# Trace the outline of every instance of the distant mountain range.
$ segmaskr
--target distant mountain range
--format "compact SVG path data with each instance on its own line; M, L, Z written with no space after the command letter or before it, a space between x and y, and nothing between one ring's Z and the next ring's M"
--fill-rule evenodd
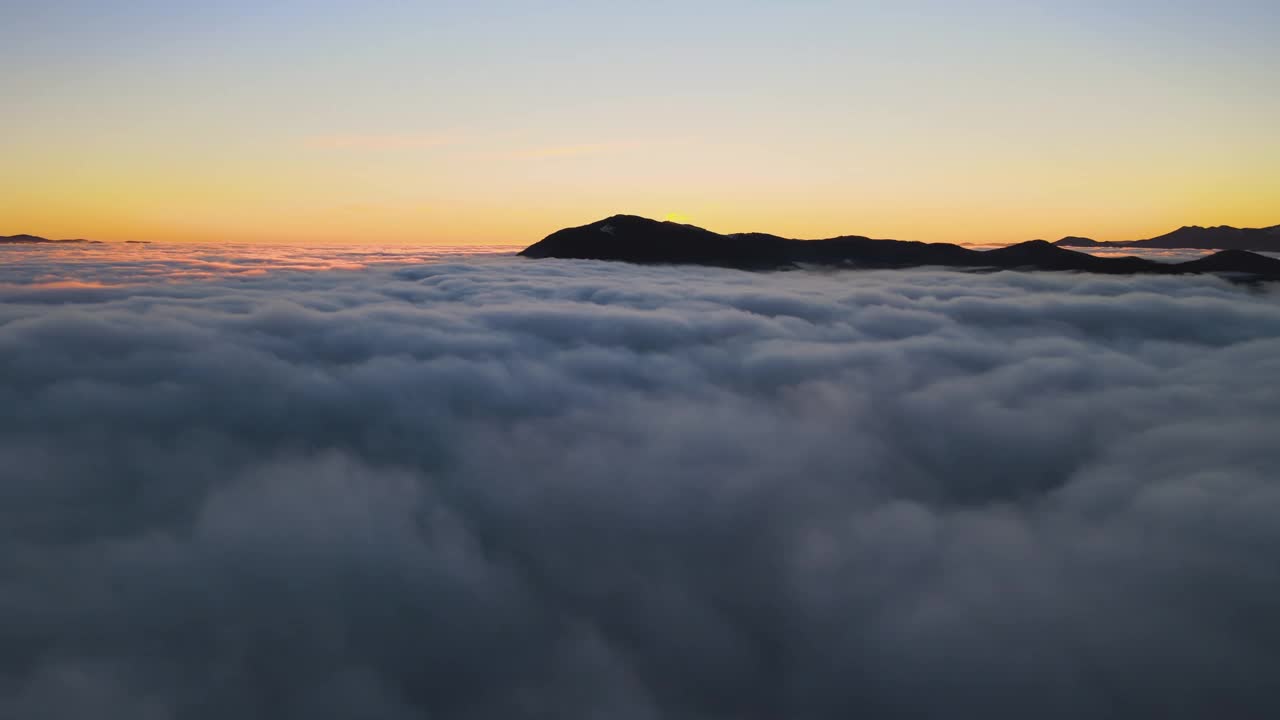
M102 244L102 241L80 239L54 240L38 236L26 234L8 236L0 236L0 244L26 244L77 243Z
M1225 273L1280 280L1280 260L1239 249L1230 249L1184 263L1163 263L1136 257L1101 257L1071 250L1040 239L981 252L952 244L873 239L861 236L846 236L817 240L797 240L761 233L721 234L690 225L619 214L588 225L560 230L519 253L529 258L571 258L626 261L636 263L692 264L752 269L772 269L808 265L841 266L865 268L905 268L927 266L1008 269L1061 270L1116 274L1148 273L1169 274L1206 272Z
M1128 247L1158 249L1210 249L1223 250L1228 249L1270 252L1280 252L1280 225L1266 228L1237 228L1223 225L1215 227L1185 226L1164 235L1144 240L1103 242L1081 237L1066 237L1053 244L1061 247L1120 248Z

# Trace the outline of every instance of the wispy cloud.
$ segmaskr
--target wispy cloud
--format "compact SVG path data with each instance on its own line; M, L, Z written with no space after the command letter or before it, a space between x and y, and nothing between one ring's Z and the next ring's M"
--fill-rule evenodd
M304 145L309 148L342 150L347 149L370 150L403 150L432 148L455 144L460 141L456 135L437 133L405 133L403 134L342 134L309 136L304 139Z
M640 141L614 141L612 142L589 143L531 148L518 151L514 153L515 158L534 159L613 153L636 149L646 144Z
M367 134L335 134L306 136L302 141L306 148L320 150L356 150L387 151L428 149L461 144L465 140L461 135L450 133L395 133L387 134L371 133ZM500 155L518 159L541 159L619 153L633 150L654 144L651 142L632 140L536 146L512 149L504 152L493 146L493 151ZM465 139L476 141L474 137Z

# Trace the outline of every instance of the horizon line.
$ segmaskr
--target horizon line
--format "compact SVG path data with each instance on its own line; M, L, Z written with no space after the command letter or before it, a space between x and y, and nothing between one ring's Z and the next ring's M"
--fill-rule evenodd
M403 240L389 241L325 240L160 240L137 238L121 240L98 240L91 235L72 238L57 238L30 232L19 232L0 236L0 240L17 237L33 237L54 244L136 244L199 245L218 244L235 245L324 246L365 245L458 247L516 247L522 244L535 242L561 230L589 225L617 217L631 217L659 223L668 223L692 227L725 236L752 234L776 234L768 231L756 230L722 232L694 223L623 212L611 214L581 225L568 225L554 229L538 238L507 242L450 242ZM985 245L1008 246L1039 240L1054 242L1068 238L1092 240L1102 243L1121 243L1154 239L1179 230L1198 229L1271 230L1280 228L1280 224L1249 227L1226 224L1184 224L1157 234L1121 240L1100 241L1087 234L1070 234L1054 240L1043 237L1037 237L1005 242L958 242L870 236L857 233L845 233L823 237L793 238L781 235L776 236L799 241L820 240L841 237L864 237L875 240L919 242L927 244L944 244L964 246L981 246Z

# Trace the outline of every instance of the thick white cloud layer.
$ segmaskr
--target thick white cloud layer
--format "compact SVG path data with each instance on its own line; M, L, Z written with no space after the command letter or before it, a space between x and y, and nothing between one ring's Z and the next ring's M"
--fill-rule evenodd
M352 270L305 272L276 263L249 275L234 257L179 282L155 282L165 259L123 265L89 256L9 264L0 279L0 703L0 718L426 718L1265 717L1280 716L1280 294L1206 278L935 272L751 273L487 257L385 265L343 255Z

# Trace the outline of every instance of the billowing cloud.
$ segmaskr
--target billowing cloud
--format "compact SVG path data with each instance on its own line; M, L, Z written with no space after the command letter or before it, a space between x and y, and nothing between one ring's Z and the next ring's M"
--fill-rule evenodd
M1280 294L1203 277L1096 277L1049 274L928 272L751 273L502 257L367 259L334 251L336 270L276 266L246 276L235 257L180 282L158 280L149 262L59 258L5 266L0 325L0 659L0 716L55 718L421 718L1270 717L1280 712L1280 566L1280 442ZM98 286L70 288L33 281L74 276Z

